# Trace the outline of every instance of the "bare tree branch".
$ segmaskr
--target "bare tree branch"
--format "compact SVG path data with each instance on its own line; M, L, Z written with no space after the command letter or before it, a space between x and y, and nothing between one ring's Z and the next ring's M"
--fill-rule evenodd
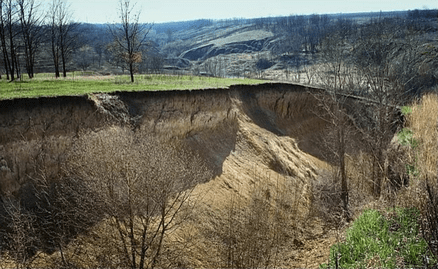
M134 73L138 63L142 62L142 53L148 46L148 35L153 25L144 24L139 22L140 15L141 11L136 12L136 4L131 5L130 0L120 0L119 3L118 14L119 12L120 23L116 23L108 25L109 32L113 38L113 47L112 51L116 58L120 58L127 64L131 78L131 82L134 82Z

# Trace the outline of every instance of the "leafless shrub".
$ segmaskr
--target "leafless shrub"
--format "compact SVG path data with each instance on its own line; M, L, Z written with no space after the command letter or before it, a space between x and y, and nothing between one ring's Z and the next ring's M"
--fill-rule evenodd
M227 268L255 268L269 266L271 264L276 246L277 235L275 231L274 215L270 203L270 192L266 190L263 192L253 193L251 199L250 203L247 208L242 208L238 201L233 199L227 211L226 221L229 226L225 228L226 234L224 234L224 243L222 251L223 260Z
M35 220L35 216L25 210L18 200L7 199L3 205L9 219L8 232L5 236L6 243L8 244L8 249L9 255L14 261L17 268L27 268L31 265L33 260L34 260L37 249L37 243L38 237L34 226Z
M77 235L84 232L97 221L98 214L90 214L88 209L92 203L87 193L80 181L76 181L62 176L61 168L71 141L65 137L46 137L39 139L13 144L4 151L12 164L9 169L7 161L2 160L2 170L9 170L10 180L14 183L12 187L6 185L2 194L3 201L0 200L0 215L9 225L1 225L0 233L6 238L3 248L16 263L21 266L30 266L31 262L38 258L35 254L43 252L50 253L57 251L61 253L62 260L56 265L69 266L69 258L63 255L65 246Z
M185 205L195 184L209 179L210 174L199 158L190 154L174 144L163 145L158 139L141 134L136 134L130 129L115 127L111 127L100 132L85 134L79 138L68 163L70 176L81 178L86 186L97 197L93 210L100 212L105 216L105 224L104 234L100 234L95 247L110 250L99 254L100 258L110 262L109 267L129 266L134 268L148 268L158 266L171 266L171 264L162 264L161 253L169 239L168 234L179 227L189 209Z
M313 182L312 187L313 200L312 209L314 214L323 220L330 225L336 225L340 223L344 215L344 208L342 202L341 196L342 190L341 182L335 174L338 172L336 168L334 171L321 171L317 179Z
M76 252L70 250L78 247L73 243L76 237L80 235L87 234L93 226L102 220L103 216L101 212L95 209L96 201L96 196L84 183L80 177L67 177L49 178L42 176L33 180L32 187L32 194L31 204L27 205L29 211L32 211L36 219L35 225L41 241L39 248L49 254L57 252L57 258L52 257L53 266L71 267L80 265L80 255Z
M11 200L0 200L1 214L3 220L0 231L2 236L1 251L7 251L12 259L20 266L29 266L36 257L35 253L45 253L38 264L55 268L64 267L103 266L107 268L116 267L134 267L145 268L159 266L175 266L174 259L161 259L162 255L175 257L178 247L169 234L180 226L190 213L192 204L187 204L191 191L196 184L210 179L211 173L204 165L200 158L189 152L175 142L166 145L157 139L122 127L108 127L96 132L80 133L77 137L66 143L64 136L58 141L54 138L41 139L25 145L28 152L19 152L26 158L35 159L24 169L20 169L18 164L12 167L17 177L27 176L26 181L19 180L21 185L11 196ZM4 171L7 165L4 159L1 166ZM57 150L61 148L65 150L62 155Z
M278 176L276 186L269 184L267 180L261 180L262 176L255 176L254 184L249 191L249 197L245 197L237 193L231 195L220 223L216 224L212 241L216 242L220 258L217 266L223 268L248 268L277 267L281 261L281 252L284 246L291 243L296 236L298 223L303 223L306 214L300 204L305 199L301 196L303 191L303 185L288 177Z

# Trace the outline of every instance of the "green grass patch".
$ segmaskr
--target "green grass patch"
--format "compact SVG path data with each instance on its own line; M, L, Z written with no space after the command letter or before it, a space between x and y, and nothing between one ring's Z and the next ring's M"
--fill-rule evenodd
M412 107L410 106L402 106L401 109L402 114L406 116L407 115L411 114L412 112Z
M403 128L400 132L397 133L397 137L398 141L401 145L411 147L412 149L416 149L419 145L419 141L413 137L414 135L413 131L411 129L407 128ZM418 176L420 171L418 169L417 161L417 157L415 153L415 157L413 163L409 163L405 164L407 174L411 176Z
M413 148L415 148L418 146L419 142L415 139L413 138L413 134L414 135L412 130L408 128L404 128L399 132L397 133L397 137L400 144L404 146L409 146Z
M424 239L419 236L419 211L414 208L400 208L395 210L389 209L387 218L376 210L367 210L360 216L347 231L345 243L343 242L333 245L330 250L330 260L328 264L321 265L321 268L335 268L337 256L339 268L379 268L418 267L423 265L425 256L431 257L428 252L427 244Z
M32 79L24 79L21 81L9 82L4 79L0 81L0 99L28 98L46 96L84 95L84 94L93 93L123 91L155 91L178 90L192 90L214 88L226 88L232 85L241 84L259 84L267 81L251 79L236 79L207 77L185 76L159 75L135 75L135 83L131 83L129 75L117 76L94 76L87 74L82 75L82 72L70 73L67 78L55 78L50 74L38 74Z

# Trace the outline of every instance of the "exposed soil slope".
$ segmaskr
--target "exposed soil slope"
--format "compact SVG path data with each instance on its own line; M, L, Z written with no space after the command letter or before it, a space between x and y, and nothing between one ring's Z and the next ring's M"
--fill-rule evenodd
M323 237L323 228L317 220L307 218L311 201L310 184L317 176L319 165L324 163L308 153L318 151L313 142L324 128L324 122L313 114L317 102L305 87L287 84L265 84L256 86L233 86L229 89L194 91L148 92L106 94L72 97L8 100L0 102L0 156L4 161L0 176L0 191L3 198L10 195L17 197L25 195L26 178L33 177L39 173L38 166L44 164L46 175L57 175L66 150L71 144L71 138L79 136L84 132L105 129L109 125L124 125L160 136L166 139L178 139L203 158L216 177L196 187L194 197L199 197L195 215L186 227L195 236L198 243L187 249L187 260L180 262L193 266L220 266L219 254L208 248L216 242L209 236L224 219L230 200L238 199L242 205L249 202L255 186L266 186L272 195L282 193L289 195L287 207L293 210L287 222L287 229L294 232L282 244L280 267L315 267L326 260L328 253L327 244L334 241L333 237ZM326 242L320 250L314 246L322 242Z

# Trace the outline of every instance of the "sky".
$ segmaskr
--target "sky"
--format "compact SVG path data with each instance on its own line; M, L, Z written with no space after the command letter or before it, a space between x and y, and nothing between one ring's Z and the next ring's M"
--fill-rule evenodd
M136 3L137 10L141 10L140 22L155 23L204 19L252 18L259 17L316 14L341 13L352 13L356 12L408 10L427 8L434 9L438 8L438 0L137 0L129 0L133 3ZM81 22L98 23L117 22L117 9L119 0L67 0L73 11L73 18L77 21Z

